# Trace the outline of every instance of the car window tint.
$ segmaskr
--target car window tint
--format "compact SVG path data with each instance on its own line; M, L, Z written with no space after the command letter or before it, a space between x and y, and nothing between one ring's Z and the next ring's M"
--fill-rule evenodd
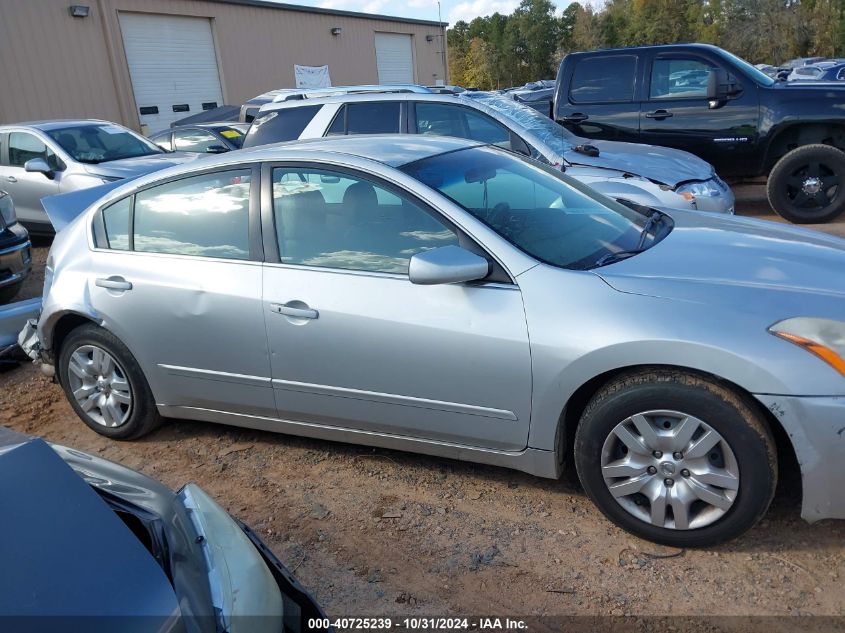
M282 263L365 271L407 274L410 259L414 254L437 247L458 244L457 234L434 216L413 202L364 179L322 170L300 170L276 168L273 175L274 213Z
M417 133L424 134L459 137L497 145L510 149L510 134L509 130L489 117L465 107L447 104L424 102L417 102L414 107L415 113L415 122Z
M700 59L694 58L660 58L653 61L650 85L650 99L689 98L706 98L709 76L713 70L712 66Z
M138 251L245 260L249 258L248 216L251 170L232 170L201 175L168 183L136 193L134 220L134 249Z
M150 140L163 149L168 151L172 150L171 132L168 132L164 134L157 135L150 137Z
M107 242L106 247L115 250L129 250L129 223L131 207L131 196L118 201L102 210L102 214L104 223Z
M322 106L316 105L285 108L267 113L256 118L249 129L243 143L244 148L274 143L295 140L299 137Z
M576 103L621 102L628 102L633 100L636 69L636 57L632 55L615 55L581 59L576 62L571 84L570 93L571 100Z
M51 168L55 169L59 168L58 160L56 156L46 145L46 144L33 134L20 132L11 132L9 135L9 166L24 167L26 162L35 158L43 158Z
M224 143L213 134L207 131L196 129L190 129L186 130L174 130L174 138L175 150L180 151L199 153L205 153L209 147L216 146L224 146Z
M365 134L400 133L400 104L396 102L372 102L370 103L352 103L346 105L346 128L347 134Z
M346 132L346 120L345 115L347 107L343 106L338 111L333 121L326 134L327 135L344 135Z

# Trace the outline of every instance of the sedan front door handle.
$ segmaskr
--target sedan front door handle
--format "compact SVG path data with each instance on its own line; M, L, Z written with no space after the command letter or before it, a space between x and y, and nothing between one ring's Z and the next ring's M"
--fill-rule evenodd
M106 278L97 278L95 281L95 286L112 290L127 291L133 289L133 284L118 276L113 276Z
M288 302L298 305L278 304L274 303L270 304L270 308L273 312L287 316L303 319L316 319L320 316L317 310L309 308L306 304L297 301L295 302Z

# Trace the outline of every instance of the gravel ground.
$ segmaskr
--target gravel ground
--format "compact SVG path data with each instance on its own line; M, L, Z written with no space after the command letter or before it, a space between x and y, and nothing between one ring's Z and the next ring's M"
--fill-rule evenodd
M775 500L767 518L750 533L734 542L707 550L674 550L635 539L607 522L584 495L571 469L557 482L492 467L202 423L174 422L137 443L112 442L87 429L75 416L59 389L29 364L0 375L0 424L84 450L138 469L175 488L194 480L215 496L229 512L250 524L314 594L331 616L366 615L453 615L588 616L845 615L845 522L825 521L810 526L799 518L800 488L796 466L786 465ZM741 189L739 207L744 214L766 217L769 211L758 190ZM819 228L845 237L845 220ZM42 268L47 249L43 244L35 248L36 268ZM791 619L767 623L769 630L789 630ZM679 630L715 628L698 620ZM39 294L35 275L24 296Z

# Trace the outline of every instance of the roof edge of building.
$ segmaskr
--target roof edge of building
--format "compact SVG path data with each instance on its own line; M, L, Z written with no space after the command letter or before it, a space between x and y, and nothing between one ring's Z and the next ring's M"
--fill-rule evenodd
M406 18L395 16L325 8L276 2L269 0L207 0L207 1L225 4L241 5L265 8L312 13L367 19L373 19L403 23L408 23L433 26L439 28L448 26L449 22L442 22L412 18Z

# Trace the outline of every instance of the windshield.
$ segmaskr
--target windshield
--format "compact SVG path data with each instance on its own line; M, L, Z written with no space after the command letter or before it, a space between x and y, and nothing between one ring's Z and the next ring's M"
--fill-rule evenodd
M748 62L725 50L719 49L718 52L720 54L730 62L738 66L750 76L750 78L759 84L765 86L772 86L776 81Z
M45 132L56 142L75 160L82 163L95 164L115 160L162 154L163 150L147 139L125 128L109 123L89 124L50 130Z
M577 137L556 122L532 108L509 98L495 97L475 100L522 126L531 133L538 137L550 150L561 155L570 150L578 143Z
M503 151L488 146L469 148L416 161L401 168L405 173L444 194L524 252L546 263L562 268L587 269L596 266L602 258L616 252L637 250L646 218L644 214L598 195L579 183L552 169Z

